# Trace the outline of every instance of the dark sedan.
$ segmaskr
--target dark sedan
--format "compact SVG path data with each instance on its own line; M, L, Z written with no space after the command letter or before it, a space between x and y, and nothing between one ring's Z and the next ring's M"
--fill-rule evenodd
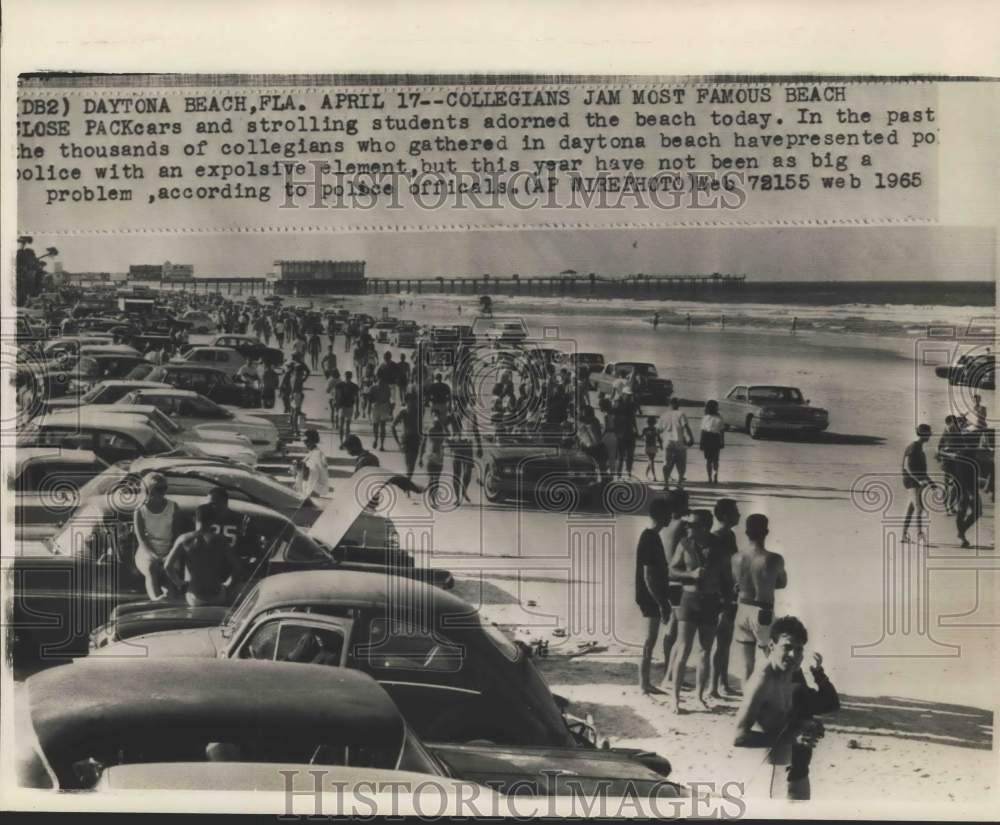
M172 363L155 367L146 374L145 381L166 383L176 388L195 391L219 404L246 407L259 407L259 394L253 389L235 381L225 372L209 367L190 364L176 364Z
M601 473L597 462L581 450L573 437L560 437L547 434L536 433L528 435L500 435L484 446L485 455L481 480L484 495L491 503L511 499L532 501L543 510L570 510L587 493L601 484Z
M797 387L769 385L737 385L719 403L719 412L728 428L745 430L754 439L769 433L792 432L816 435L829 427L829 416L825 409L811 406Z

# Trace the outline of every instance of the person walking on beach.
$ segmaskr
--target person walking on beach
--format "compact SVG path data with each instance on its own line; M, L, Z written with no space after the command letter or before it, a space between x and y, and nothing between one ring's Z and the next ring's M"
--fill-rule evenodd
M902 465L903 485L909 499L903 525L901 542L910 543L909 528L912 517L916 515L918 541L926 537L923 531L922 521L925 510L922 499L922 492L925 487L932 488L936 486L927 473L927 466L924 446L930 439L932 432L930 425L921 423L916 429L917 439L909 444L904 451Z
M638 408L634 400L634 394L631 386L626 386L621 397L616 401L613 409L615 433L618 441L618 456L616 472L620 477L623 468L627 476L631 476L634 460L635 449L639 433L636 423Z
M733 499L723 498L716 502L714 509L715 520L720 525L713 533L717 550L720 555L722 581L720 610L711 663L710 698L721 698L720 689L729 697L735 693L729 684L729 658L737 606L737 595L734 566L734 561L739 552L733 527L739 523L740 513L737 504Z
M271 363L265 363L260 379L261 395L261 407L268 409L273 409L275 402L276 393L280 380L278 374Z
M958 537L962 548L967 549L972 546L967 539L966 534L982 514L982 503L980 495L979 482L980 475L978 462L979 444L978 432L973 428L961 435L965 438L957 444L951 464L951 472L957 495L955 513Z
M940 463L944 474L945 497L946 515L955 515L957 505L960 492L955 477L954 464L959 451L962 438L960 427L955 416L949 414L945 419L945 425L936 450L936 457Z
M373 449L384 451L385 438L387 425L393 420L392 386L389 382L380 378L369 388L368 395L371 411L371 420L373 427Z
M732 566L738 597L733 639L739 644L743 666L743 682L745 686L754 669L757 648L766 649L770 641L770 626L773 620L775 591L787 587L788 580L783 557L768 550L765 545L769 530L768 518L761 514L752 514L746 519L745 532L750 544L749 548L733 557Z
M315 371L319 369L319 362L322 349L322 343L321 338L317 330L313 330L308 341L308 351L310 356L312 369Z
M643 530L640 536L636 552L635 587L635 599L641 614L648 625L639 665L639 684L641 692L647 695L663 695L665 691L652 685L650 675L653 653L661 627L669 622L672 610L668 597L669 575L665 550L660 532L671 519L670 501L664 499L654 499L649 507L650 526ZM665 659L670 655L665 645L664 651Z
M719 413L718 401L709 400L705 406L700 429L700 447L705 458L707 475L709 484L718 484L718 477L720 453L724 446L724 436L725 424Z
M796 617L785 616L776 620L770 630L766 651L767 661L744 687L744 694L736 719L735 747L768 748L767 760L772 766L771 797L807 801L811 796L809 773L812 751L824 733L823 726L813 716L834 712L840 708L839 695L822 668L822 655L814 653L811 671L816 688L809 687L802 672L804 648L808 640L806 628Z
M660 314L658 311L654 311L652 320L652 324L654 331L658 328L660 318Z
M427 454L427 469L429 477L430 503L432 507L437 508L439 495L439 483L444 461L444 448L446 439L448 435L443 418L435 409L431 414L432 422L426 436L421 442L418 464L423 467L423 458L425 449L429 443Z
M655 461L659 448L663 448L663 443L659 432L656 425L657 421L656 416L647 416L647 425L643 430L641 434L644 442L644 448L648 461L646 471L646 477L652 476L654 482L656 481L655 468Z
M422 430L422 411L415 391L411 390L405 395L405 405L397 415L392 424L392 430L393 438L403 451L407 477L411 482L416 465L420 449ZM397 428L398 424L403 426L403 437L401 441Z
M664 490L668 489L671 475L676 467L678 476L678 486L682 487L685 481L687 462L687 449L695 443L687 417L679 408L679 400L674 396L670 400L670 409L663 413L658 424L658 428L664 440L665 448L665 460L663 471Z
M280 315L274 320L273 329L278 349L283 349L284 345L285 331L285 324L283 319Z
M338 421L338 432L342 449L344 441L351 431L351 422L353 418L359 390L358 386L352 380L352 371L345 371L344 379L339 386L339 399L338 404L339 412Z
M327 498L331 495L327 457L319 446L320 439L317 429L307 429L303 438L307 451L300 464L296 487L298 492L304 496Z
M333 372L337 370L338 364L337 357L334 351L332 342L328 347L328 351L324 356L321 363L321 367L325 377L328 379L332 376Z

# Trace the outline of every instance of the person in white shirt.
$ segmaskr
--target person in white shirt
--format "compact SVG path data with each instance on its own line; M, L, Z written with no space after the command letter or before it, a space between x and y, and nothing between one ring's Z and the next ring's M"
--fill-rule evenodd
M678 475L678 486L684 486L687 462L687 448L693 445L694 441L690 426L687 417L679 408L679 400L673 396L670 400L670 409L663 413L658 422L658 429L664 442L665 456L665 462L663 467L664 485L664 490L669 489L669 481L675 467Z
M301 465L302 471L296 482L297 490L301 495L327 497L331 496L327 458L319 446L319 435L316 429L307 429L304 435L304 441L307 451Z
M726 426L719 413L718 401L710 400L705 404L705 414L702 419L700 430L700 446L705 458L709 484L718 484L718 478L720 451L724 446L724 433Z

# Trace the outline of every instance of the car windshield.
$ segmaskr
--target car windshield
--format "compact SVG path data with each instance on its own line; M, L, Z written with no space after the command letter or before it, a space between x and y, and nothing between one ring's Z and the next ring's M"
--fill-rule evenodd
M519 654L519 650L516 644L509 639L497 625L487 620L481 619L481 626L486 636L506 659L512 662L517 661Z
M622 366L627 368L636 375L640 376L657 377L657 371L653 364L627 364Z
M244 624L252 615L260 595L259 586L256 587L240 601L231 608L223 622L223 626L233 631Z
M770 387L751 387L749 391L749 398L752 403L764 404L769 403L779 403L800 404L804 403L801 392L796 388L790 387L786 387L768 386Z
M87 392L81 396L80 401L82 405L94 402L101 394L107 386L107 383L101 382L93 387Z
M204 417L226 419L232 418L234 414L207 398L200 395L189 399L190 408L193 415Z

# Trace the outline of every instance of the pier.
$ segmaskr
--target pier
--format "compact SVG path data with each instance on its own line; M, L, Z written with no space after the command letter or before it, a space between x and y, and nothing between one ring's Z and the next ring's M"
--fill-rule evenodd
M718 274L704 275L648 275L640 273L616 278L576 274L522 277L517 274L504 277L495 277L490 275L451 277L401 277L367 278L365 291L369 294L409 293L414 294L433 294L533 296L668 298L697 296L706 292L727 291L744 287L747 275Z

